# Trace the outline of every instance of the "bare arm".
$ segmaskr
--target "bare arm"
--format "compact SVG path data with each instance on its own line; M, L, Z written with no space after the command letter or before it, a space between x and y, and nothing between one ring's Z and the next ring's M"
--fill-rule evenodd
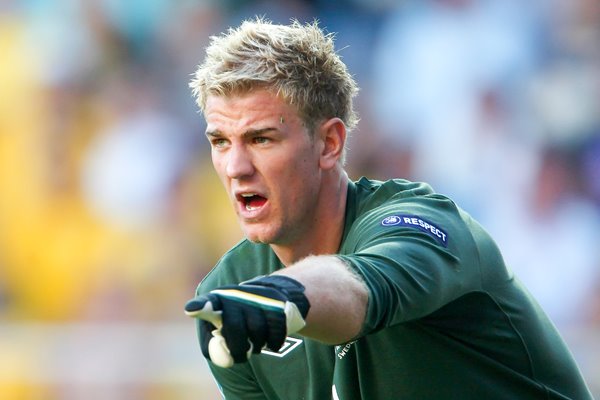
M353 338L360 332L366 313L368 298L368 290L361 280L339 259L334 256L310 256L294 264L275 273L291 277L304 285L306 289L305 294L311 305L306 321L307 325L299 332L308 337L330 344L338 344L346 342Z

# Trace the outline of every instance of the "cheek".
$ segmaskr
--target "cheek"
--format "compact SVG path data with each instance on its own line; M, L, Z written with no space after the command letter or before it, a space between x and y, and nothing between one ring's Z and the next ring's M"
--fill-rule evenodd
M216 172L219 176L222 176L224 172L224 160L222 156L221 156L217 153L213 151L211 153L211 159L213 167Z
M279 176L278 180L288 186L300 188L304 186L312 184L314 180L316 169L313 164L309 159L305 158L306 159L297 159L292 162L287 161L284 168L280 167L278 172Z
M284 183L282 190L287 191L289 196L293 198L295 202L300 201L307 202L312 195L311 192L313 192L316 184L318 186L318 169L313 161L307 158L298 161L287 169L286 174L288 176L282 176L280 181Z
M213 157L212 159L212 163L214 170L219 178L223 185L224 185L227 189L229 180L227 178L225 169L225 165L220 158L217 158Z
M293 168L296 172L298 174L315 174L319 167L319 160L318 149L313 145L307 142L306 146L298 155L294 160L294 164L295 164Z

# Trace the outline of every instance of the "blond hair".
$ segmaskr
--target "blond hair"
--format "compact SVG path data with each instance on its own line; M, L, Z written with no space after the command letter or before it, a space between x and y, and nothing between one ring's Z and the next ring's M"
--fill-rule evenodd
M311 132L321 121L338 116L350 131L357 124L358 118L353 108L353 97L358 93L358 87L334 48L333 35L324 33L315 22L303 25L294 20L290 25L276 25L264 19L246 20L237 28L230 28L225 34L211 37L211 42L206 51L206 58L198 68L190 86L202 113L209 95L227 96L246 93L258 88L265 88L271 90L297 109L300 117Z

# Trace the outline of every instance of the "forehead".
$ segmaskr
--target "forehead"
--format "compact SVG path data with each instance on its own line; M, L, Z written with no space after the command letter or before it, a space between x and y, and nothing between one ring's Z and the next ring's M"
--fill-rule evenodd
M283 120L287 122L292 122L292 120L299 120L298 112L295 108L279 96L269 90L262 89L252 91L248 93L231 95L230 96L210 95L207 98L205 110L205 118L209 126L225 124L230 125L240 125L244 126L262 123L272 123Z

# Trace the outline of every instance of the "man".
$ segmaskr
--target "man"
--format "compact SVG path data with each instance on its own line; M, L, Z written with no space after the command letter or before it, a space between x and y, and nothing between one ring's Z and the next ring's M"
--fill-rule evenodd
M506 267L495 244L479 224L447 198L433 192L429 185L397 179L385 182L364 179L352 183L343 168L346 133L357 124L352 102L358 88L334 50L332 37L324 34L316 24L281 26L256 19L213 39L191 85L206 120L213 164L228 193L246 238L226 253L198 287L197 297L186 304L186 313L197 319L201 347L225 399L515 399L588 399L592 398L569 352L551 322Z

